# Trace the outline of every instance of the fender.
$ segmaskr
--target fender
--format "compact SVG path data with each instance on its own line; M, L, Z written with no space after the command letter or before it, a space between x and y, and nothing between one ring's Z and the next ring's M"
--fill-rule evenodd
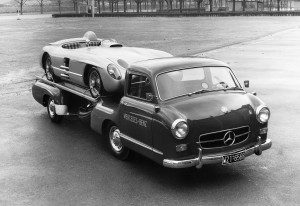
M45 97L48 96L52 98L56 104L62 104L62 98L61 90L57 88L44 83L43 83L39 80L34 83L32 87L32 94L34 98L36 101L44 106L47 106L47 104L45 101Z
M105 132L106 127L108 123L113 122L118 125L119 119L119 103L115 101L110 97L105 97L96 105L91 114L91 125L90 125L92 129L101 135Z
M96 67L101 77L101 79L103 83L103 89L104 87L105 91L110 92L117 91L123 88L125 79L119 80L112 79L112 77L106 72L107 68L105 67L103 67L103 65L108 64L113 64L118 65L111 60L103 59L101 59L103 63L96 62L100 60L94 61L93 61L85 59L80 59L82 60L78 60L78 62L83 63L87 65L91 65ZM118 67L121 73L121 74L125 76L125 69ZM106 86L109 85L109 87Z
M44 46L41 51L40 54L39 59L39 63L41 68L45 68L43 66L43 57L45 53L47 53L51 55L54 50L58 48L57 47L59 45L53 45L56 46L56 47L51 46L47 45L48 46Z
M87 60L78 60L78 62L86 64L95 66L96 67L100 67L102 66L97 63L93 61Z

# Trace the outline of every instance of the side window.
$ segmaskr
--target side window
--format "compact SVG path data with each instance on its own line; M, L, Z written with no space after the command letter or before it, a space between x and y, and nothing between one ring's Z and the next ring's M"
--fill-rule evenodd
M129 86L128 95L142 99L147 100L147 96L149 96L149 94L153 94L150 81L148 77L141 75L131 74L129 77Z

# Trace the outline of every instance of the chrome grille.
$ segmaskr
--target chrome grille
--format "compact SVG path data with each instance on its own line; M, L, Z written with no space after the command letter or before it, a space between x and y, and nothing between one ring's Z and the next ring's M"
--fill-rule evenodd
M202 148L210 148L208 149L217 148L230 146L232 145L226 145L224 140L226 133L231 132L232 132L235 134L235 138L233 143L231 144L234 145L244 142L245 141L246 141L249 136L250 132L250 130L249 126L243 126L243 127L228 129L229 130L224 130L211 133L207 133L199 136L199 143Z

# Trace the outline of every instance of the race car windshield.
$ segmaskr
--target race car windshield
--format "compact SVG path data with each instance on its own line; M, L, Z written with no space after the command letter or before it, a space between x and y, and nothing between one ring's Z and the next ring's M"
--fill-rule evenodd
M237 80L231 71L231 70L225 67L203 67L199 68L194 68L184 69L163 73L157 76L156 80L159 96L162 101L182 96L189 95L189 96L194 94L208 92L223 90L233 90L242 89Z

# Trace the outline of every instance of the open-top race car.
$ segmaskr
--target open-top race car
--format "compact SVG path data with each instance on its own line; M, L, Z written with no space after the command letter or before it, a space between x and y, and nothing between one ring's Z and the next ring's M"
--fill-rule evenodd
M170 57L173 55L162 51L150 49L130 47L126 47L114 40L109 40L99 39L94 32L89 31L85 33L82 38L67 39L51 43L43 48L40 59L40 63L45 72L47 79L54 82L65 81L90 90L92 97L97 97L105 92L114 92L123 91L124 80L127 66L137 61L166 57Z

